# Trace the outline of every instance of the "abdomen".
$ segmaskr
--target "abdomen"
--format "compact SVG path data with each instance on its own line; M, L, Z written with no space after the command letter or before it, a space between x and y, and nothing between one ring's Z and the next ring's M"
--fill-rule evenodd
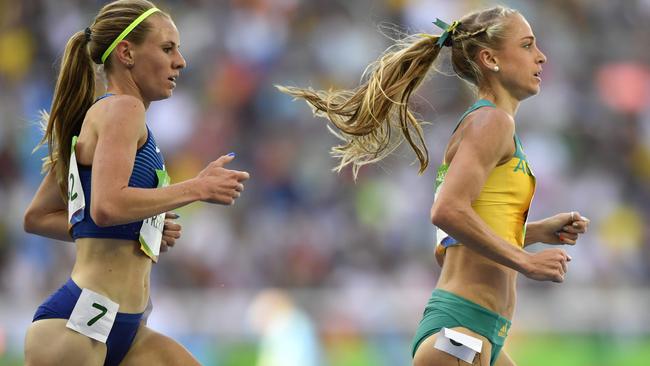
M151 260L140 252L138 241L97 238L82 238L76 240L77 252L77 257L72 273L72 278L80 287L89 289L108 297L120 305L119 312L130 313L138 313L143 311L147 304L149 296Z
M508 319L512 319L516 300L516 278L517 272L495 262L468 248L464 245L458 245L447 248L441 275L437 287L454 293L500 314Z

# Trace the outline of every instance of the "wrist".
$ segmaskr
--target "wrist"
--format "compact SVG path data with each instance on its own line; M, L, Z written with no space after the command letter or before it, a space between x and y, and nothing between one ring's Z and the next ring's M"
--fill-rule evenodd
M529 259L531 255L531 254L523 250L519 250L518 253L513 259L515 266L515 270L525 275L530 272L529 263Z
M530 222L526 223L525 231L524 246L538 242L538 234L537 230L539 225L539 221L534 221L536 222Z
M196 178L192 178L192 179L185 181L185 185L183 188L183 195L187 197L190 202L201 201L205 200L206 198L201 188L200 181Z

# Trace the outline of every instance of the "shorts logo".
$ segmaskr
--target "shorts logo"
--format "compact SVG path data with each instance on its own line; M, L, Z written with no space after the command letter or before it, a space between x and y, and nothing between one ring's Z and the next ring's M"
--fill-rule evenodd
M499 337L503 337L505 338L507 336L508 328L506 324L504 324L499 331L498 334Z

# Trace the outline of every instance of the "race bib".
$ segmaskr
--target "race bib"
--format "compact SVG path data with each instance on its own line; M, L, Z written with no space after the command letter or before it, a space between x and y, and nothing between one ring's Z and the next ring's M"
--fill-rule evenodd
M165 218L166 213L161 213L161 214L154 216L143 221L142 227L140 231L139 240L141 245L140 249L156 263L159 255ZM158 188L165 187L169 185L170 180L169 176L165 170L155 170L158 178Z
M98 341L105 343L114 323L119 307L119 305L106 297L84 288L78 300L66 325L69 328Z
M482 342L480 339L443 327L439 333L433 348L440 350L456 357L468 363L473 363L474 358L477 353L481 353L482 346Z
M77 164L75 149L78 137L74 136L72 140L70 161L69 163L68 186L68 211L69 223L73 225L83 220L84 216L85 202L85 198Z

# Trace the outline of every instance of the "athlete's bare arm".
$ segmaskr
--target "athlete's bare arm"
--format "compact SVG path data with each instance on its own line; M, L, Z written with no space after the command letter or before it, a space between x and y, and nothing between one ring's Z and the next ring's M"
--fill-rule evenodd
M68 214L67 205L60 193L59 187L56 181L54 171L50 170L43 179L39 188L26 211L24 215L24 229L26 232L62 241L73 241L68 229Z
M248 179L248 173L223 168L233 157L223 156L209 164L196 178L158 189L146 189L129 187L128 183L132 172L139 137L144 127L144 105L134 97L121 95L107 99L104 103L114 103L108 108L115 109L114 113L102 113L94 123L97 139L93 157L91 214L95 222L101 226L110 226L142 220L163 212L167 212L195 201L202 201L221 204L232 204L243 189L242 182Z
M431 211L432 222L467 247L499 263L522 273L528 277L538 280L550 280L561 282L566 271L567 254L562 249L550 249L534 254L528 253L502 239L485 224L472 208L471 204L478 196L491 171L500 163L512 157L515 148L513 140L514 122L508 114L496 108L483 108L470 115L463 129L456 133L462 133L461 141L452 159L448 159L450 165L443 184Z
M558 244L561 245L563 244L574 245L578 239L579 235L587 232L590 220L582 216L576 211L565 213L560 213L550 217L537 221L526 224L526 235L524 245L525 246L535 243Z

